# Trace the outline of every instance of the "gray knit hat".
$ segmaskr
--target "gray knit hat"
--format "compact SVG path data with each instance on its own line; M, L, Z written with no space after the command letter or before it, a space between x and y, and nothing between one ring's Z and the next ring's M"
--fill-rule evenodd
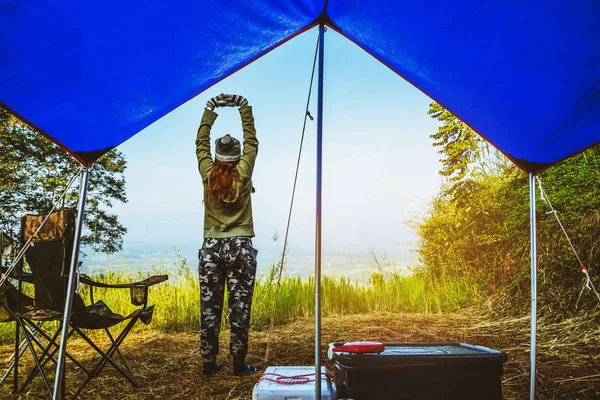
M228 134L223 137L216 140L215 143L215 160L223 162L235 162L239 160L241 155L241 151L240 142Z

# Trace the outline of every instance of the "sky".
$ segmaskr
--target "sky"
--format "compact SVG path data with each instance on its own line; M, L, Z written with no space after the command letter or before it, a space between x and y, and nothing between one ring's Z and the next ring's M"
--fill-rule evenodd
M322 226L324 255L369 255L372 249L379 256L387 255L403 265L416 264L414 251L416 236L407 223L423 215L442 182L438 173L440 157L429 136L436 131L437 123L427 115L429 98L355 45L332 30L327 30L325 37L323 155L323 215ZM196 132L207 100L223 92L245 95L253 109L257 134L260 144L253 180L256 191L252 198L255 232L254 245L267 257L276 257L282 249L318 31L313 29L291 40L187 102L119 146L129 163L125 173L128 203L115 205L113 210L128 230L124 243L152 243L166 246L199 247L202 242L203 223L202 186L195 153ZM288 242L290 255L305 256L313 254L315 245L316 171L316 136L317 92L315 83L309 110L316 120L308 121ZM242 139L240 118L236 108L216 109L219 116L213 127L211 141L227 133Z

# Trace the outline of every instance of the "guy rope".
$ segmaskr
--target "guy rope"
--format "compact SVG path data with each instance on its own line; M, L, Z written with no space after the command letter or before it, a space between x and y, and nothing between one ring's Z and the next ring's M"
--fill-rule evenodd
M553 207L550 201L544 191L540 177L536 177L539 187L540 195L543 201L547 203L551 211L547 212L547 214L553 214L555 217L560 227L572 250L579 264L580 268L586 279L585 287L594 293L600 302L600 295L594 286L589 274L588 269L582 261L577 252L559 217L557 211Z

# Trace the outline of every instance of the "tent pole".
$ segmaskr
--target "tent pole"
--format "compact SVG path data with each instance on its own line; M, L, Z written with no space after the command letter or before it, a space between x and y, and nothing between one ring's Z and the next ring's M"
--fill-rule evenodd
M530 353L530 400L534 400L535 398L536 361L536 343L537 321L537 260L536 237L536 199L535 176L533 173L529 173L530 199L530 212L531 256L531 330Z
M79 252L79 248L83 223L84 210L90 171L89 167L83 169L79 191L79 200L77 208L77 218L75 234L72 252L67 290L64 313L62 324L62 329L54 388L53 396L53 400L57 400L61 397L64 372L67 341L69 329L70 318L70 314L72 307L73 296L75 289L76 274L77 270Z
M325 28L323 22L319 26L319 48L318 56L319 60L318 81L318 103L317 126L317 166L316 189L316 238L315 261L315 399L321 399L321 359L320 355L321 339L321 296L320 292L321 286L321 266L322 238L321 234L322 210L322 145L323 123L323 86L324 64L324 36Z

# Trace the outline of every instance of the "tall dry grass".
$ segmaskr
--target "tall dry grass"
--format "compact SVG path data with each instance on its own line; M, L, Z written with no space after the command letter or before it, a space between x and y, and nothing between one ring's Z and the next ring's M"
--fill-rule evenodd
M457 279L435 280L420 270L408 276L397 271L385 272L389 269L378 264L366 282L353 281L349 278L323 276L321 282L321 312L323 316L358 314L374 312L406 312L437 313L454 311L467 305L476 294L470 286ZM138 281L145 278L150 274L169 274L169 280L149 288L149 304L156 305L152 323L146 328L139 324L136 329L152 329L165 332L186 332L199 330L199 283L196 270L191 268L182 256L179 260L174 266L165 264L152 267L149 272L135 272L135 266L109 267L101 274L91 277L96 281L113 284ZM256 280L252 312L252 329L267 329L274 314L276 325L284 324L297 318L314 315L315 293L315 276L304 278L286 275L282 280L275 312L273 307L277 289L276 267L272 266L270 271ZM136 309L131 304L129 290L94 288L94 300L101 299L115 312L125 315ZM0 342L10 342L14 336L14 323L2 323L0 327ZM80 296L89 304L89 288L83 284L80 288ZM222 323L229 324L225 314Z

